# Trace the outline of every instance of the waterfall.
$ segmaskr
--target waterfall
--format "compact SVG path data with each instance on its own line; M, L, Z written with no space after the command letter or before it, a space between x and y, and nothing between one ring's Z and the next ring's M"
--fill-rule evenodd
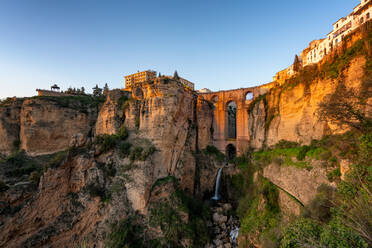
M229 235L231 239L233 246L231 247L236 247L236 243L239 233L239 227L236 226L235 228L231 230Z
M220 180L222 172L222 168L221 167L218 171L216 182L215 189L215 193L213 197L212 196L212 200L218 201L220 198L219 194L219 190Z

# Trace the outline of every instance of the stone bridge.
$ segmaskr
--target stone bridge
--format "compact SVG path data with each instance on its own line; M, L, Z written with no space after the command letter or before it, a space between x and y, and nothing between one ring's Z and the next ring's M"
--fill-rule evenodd
M267 92L272 86L272 84L267 84L262 86L247 88L243 88L231 90L227 90L215 92L201 93L198 94L200 97L213 103L215 107L213 119L213 145L217 147L220 151L224 153L229 157L242 154L249 148L249 144L250 136L248 126L248 120L249 116L248 112L248 108L251 102L257 97Z

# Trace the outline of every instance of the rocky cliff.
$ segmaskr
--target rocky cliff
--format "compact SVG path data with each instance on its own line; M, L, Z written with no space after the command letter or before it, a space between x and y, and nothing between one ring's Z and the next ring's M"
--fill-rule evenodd
M21 99L8 99L0 104L0 247L165 247L205 247L230 247L232 243L227 234L238 222L234 214L240 217L241 225L240 246L245 247L274 247L272 241L279 236L278 226L296 215L313 208L320 191L326 189L331 193L349 169L352 160L359 151L354 147L369 147L356 142L356 136L338 136L332 140L323 137L346 133L351 127L337 125L319 114L319 106L342 87L347 92L368 93L365 102L371 102L370 85L370 40L357 33L346 39L344 46L335 51L320 64L306 67L281 85L276 84L251 101L249 108L247 127L250 146L247 152L234 160L227 161L223 153L213 146L213 105L185 87L176 79L162 77L137 85L129 91L113 90L104 97L79 96L37 97ZM211 207L209 200L213 194L218 169L224 167L220 192L224 201L231 202ZM360 113L371 116L371 109L365 104ZM345 140L355 140L350 146Z
M271 146L282 140L294 141L299 143L310 144L312 139L319 139L326 134L344 133L347 129L342 130L330 122L325 121L320 119L318 114L319 106L327 97L335 92L340 83L345 83L346 89L362 89L361 85L365 76L366 57L362 55L352 58L347 67L341 72L343 80L339 78L317 77L310 75L305 76L301 75L295 76L292 80L281 86L275 87L268 92L264 97L255 102L249 117L249 127L251 139L251 146L255 148L260 148L264 145ZM302 73L313 73L311 71Z
M0 247L72 247L78 243L106 247L109 238L106 233L112 232L112 226L137 213L144 217L138 221L140 225L147 225L151 206L160 199L167 199L175 192L166 190L162 197L156 196L156 200L151 200L154 196L151 191L167 186L155 186L168 178L174 178L182 191L186 191L192 194L196 193L203 197L203 192L212 192L218 164L203 168L197 168L198 143L207 145L210 138L210 128L207 123L203 123L199 131L197 116L204 115L212 117L212 109L206 101L198 101L196 94L182 86L178 81L167 78L162 78L151 83L145 83L129 92L118 90L110 91L104 102L88 97L44 97L7 101L1 108L2 121L1 138L7 142L2 143L2 151L4 158L1 168L2 193L0 199L2 206L2 217ZM202 171L206 171L213 176L204 181L196 180L196 173L207 173ZM160 233L149 230L145 239L155 239ZM18 139L21 146L16 147Z

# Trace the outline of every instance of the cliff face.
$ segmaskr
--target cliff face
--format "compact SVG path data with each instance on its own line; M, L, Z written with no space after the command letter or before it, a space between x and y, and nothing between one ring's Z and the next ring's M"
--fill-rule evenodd
M52 102L42 99L26 99L23 104L20 115L20 134L21 148L31 155L37 155L53 153L67 149L76 137L82 137L86 139L91 131L93 125L96 119L97 110L86 106L82 106L78 103L71 102L71 106L62 106L56 102ZM82 141L82 145L86 142Z
M22 100L14 99L0 107L0 154L8 155L14 150L16 150L19 142L20 118L20 113L22 104Z
M207 199L213 194L218 169L226 164L219 151L207 146L213 144L213 104L200 98L197 94L186 89L177 80L161 77L153 81L136 86L130 91L115 90L108 93L104 102L86 96L40 97L10 100L0 105L0 153L4 159L0 160L0 213L2 223L0 227L0 247L72 247L77 244L100 247L105 247L113 226L123 220L140 214L141 224L145 226L144 239L162 237L161 230L148 226L152 207L167 200L178 201L172 198L180 189L189 192L194 198ZM349 89L361 90L365 74L366 56L355 56L341 72L339 78L303 76L285 84L268 89L267 93L254 99L249 109L247 129L250 137L250 147L257 150L273 146L282 140L306 144L325 135L346 132L333 124L319 119L317 115L320 103L342 83ZM322 183L332 186L326 175L337 169L334 163L327 168L319 164L327 162L307 157L308 167L294 167L296 155L283 153L278 155L277 160L269 157L256 161L264 187L277 187L281 189L278 194L279 207L285 215L300 214L300 205L293 197L305 206L310 204ZM239 174L239 168L231 166L225 169L220 193L228 199L237 193L232 190L230 179ZM236 179L240 186L259 181L247 179L245 175ZM182 208L181 219L187 222L192 216ZM257 208L261 213L260 204L266 201L260 196ZM271 159L270 163L263 165L263 161ZM249 156L241 159L255 160ZM267 184L266 179L275 185ZM188 240L183 240L187 246Z
M304 144L309 144L312 139L319 139L326 134L344 133L347 129L342 130L331 123L320 120L318 114L319 104L324 101L325 97L333 93L341 82L340 79L320 79L318 78L313 81L300 81L292 86L284 85L280 87L276 87L269 91L264 98L256 102L249 116L249 126L251 147L259 149L264 145L271 146L282 140L292 141ZM342 72L346 89L360 89L364 74L364 69L366 61L365 56L359 56L351 61L349 66Z
M1 133L6 140L10 136L21 140L21 149L34 158L26 158L25 163L35 158L43 168L33 165L32 170L41 175L38 187L29 181L26 175L17 175L25 170L22 164L11 164L13 160L6 159L4 163L5 172L1 171L0 179L9 187L0 193L0 204L4 203L3 224L0 228L0 247L71 247L83 243L105 248L108 236L104 234L112 232L112 225L138 213L145 217L144 223L148 222L149 208L158 201L153 199L167 199L171 193L163 195L153 195L152 191L157 182L169 177L176 178L181 188L191 193L197 191L202 197L204 192L212 192L214 187L214 179L217 168L213 166L199 170L200 174L206 174L205 169L213 176L204 181L196 180L197 161L195 155L198 149L197 143L208 145L211 130L207 122L202 125L199 139L197 115L212 117L212 109L205 100L198 102L195 94L182 87L177 81L168 79L149 84L145 83L131 92L111 91L97 112L97 105L85 104L73 97L67 103L61 102L63 98L34 98L3 108L1 114L5 115L10 111L12 118L1 126L7 132ZM117 134L123 130L127 130L129 137L118 138ZM8 146L4 148L7 152L14 151L13 144L10 140ZM148 238L159 236L158 232L149 231ZM116 142L109 149L105 149L106 142ZM50 155L44 155L58 152L72 146L69 151ZM159 191L162 186L156 186Z
M45 154L50 154L67 149L71 145L77 142L84 144L90 133L97 116L97 108L89 103L85 103L70 97L61 99L57 98L40 97L21 100L17 100L0 107L1 125L0 139L4 141L0 146L0 152L8 155L15 150L14 143L19 142L20 148L26 151L29 155L35 156ZM89 100L88 97L84 100Z

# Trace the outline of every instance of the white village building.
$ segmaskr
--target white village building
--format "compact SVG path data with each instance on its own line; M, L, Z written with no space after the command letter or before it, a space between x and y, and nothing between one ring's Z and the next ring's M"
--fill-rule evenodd
M319 62L328 53L335 47L336 47L341 43L345 36L354 30L367 21L371 20L372 10L372 0L361 0L361 3L357 5L351 13L345 17L342 18L333 24L333 31L330 32L325 39L316 40L311 42L308 48L303 51L300 56L301 57L303 66Z

